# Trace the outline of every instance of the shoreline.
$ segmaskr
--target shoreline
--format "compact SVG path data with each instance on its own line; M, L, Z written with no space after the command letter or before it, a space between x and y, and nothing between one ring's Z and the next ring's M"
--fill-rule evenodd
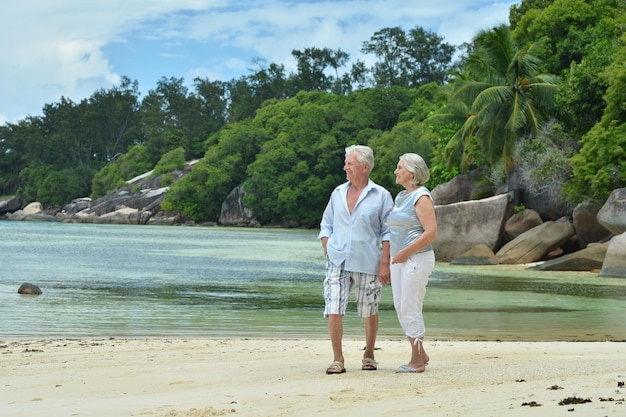
M347 373L339 375L326 375L324 369L332 361L330 341L324 338L225 337L221 338L138 338L84 338L72 339L0 338L0 407L12 417L29 417L34 415L107 417L118 416L173 417L236 416L295 416L342 415L352 417L367 415L398 416L418 412L435 416L566 416L573 410L586 417L618 416L625 414L626 346L623 342L550 342L426 340L425 346L432 360L423 374L396 374L394 369L408 360L409 348L405 340L381 338L377 341L376 359L379 363L377 371L360 371L363 338L343 338Z

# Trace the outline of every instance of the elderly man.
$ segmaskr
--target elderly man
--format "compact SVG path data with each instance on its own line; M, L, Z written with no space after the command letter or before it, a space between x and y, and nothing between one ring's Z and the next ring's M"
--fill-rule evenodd
M390 233L386 219L393 207L393 200L389 191L370 180L369 176L374 166L373 151L368 146L356 145L346 148L344 169L348 181L334 188L322 217L319 236L326 256L326 276L324 282L325 316L328 320L328 327L334 356L333 361L326 370L326 374L340 374L346 372L344 355L342 349L343 321L352 287L355 287L358 315L364 318L366 345L362 363L362 370L377 370L377 364L373 355L378 328L378 307L382 284L390 280L390 262L389 245Z

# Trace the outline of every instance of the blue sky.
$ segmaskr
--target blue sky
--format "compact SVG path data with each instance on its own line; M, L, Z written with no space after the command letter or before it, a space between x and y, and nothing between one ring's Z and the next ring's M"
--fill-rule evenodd
M154 88L161 77L182 77L190 85L195 77L226 81L249 74L256 58L285 65L288 71L295 70L291 50L311 47L341 49L349 53L352 60L360 59L369 64L373 57L360 54L361 44L382 28L399 26L406 30L420 26L443 37L445 42L455 45L470 41L477 32L508 21L509 7L518 1L458 0L356 0L334 1L311 0L65 0L23 0L4 3L0 17L0 124L14 123L27 117L41 115L44 104L55 103L63 96L77 102L101 88L107 89L118 83L122 75L138 82L142 94Z

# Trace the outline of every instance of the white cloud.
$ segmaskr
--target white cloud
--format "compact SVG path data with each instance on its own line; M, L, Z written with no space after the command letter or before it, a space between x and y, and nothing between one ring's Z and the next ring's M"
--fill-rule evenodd
M92 1L70 0L24 0L4 3L0 19L0 55L4 59L0 69L0 123L13 122L30 115L39 115L44 104L55 103L62 95L77 102L101 88L108 88L119 81L121 75L136 79L144 88L153 88L155 76L184 76L189 83L196 76L225 80L247 74L255 56L271 62L293 65L291 51L313 46L345 50L354 59L363 58L359 52L363 42L384 27L400 26L409 29L419 25L444 37L447 42L457 44L468 41L480 30L507 21L511 1L500 2L461 0L408 2L404 0L300 1L268 0L252 2L245 0L110 0Z

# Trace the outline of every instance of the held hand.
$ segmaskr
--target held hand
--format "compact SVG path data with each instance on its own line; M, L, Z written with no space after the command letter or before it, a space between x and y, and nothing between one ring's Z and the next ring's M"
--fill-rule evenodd
M383 286L390 282L390 273L389 264L387 263L381 263L381 265L379 271L379 280Z

